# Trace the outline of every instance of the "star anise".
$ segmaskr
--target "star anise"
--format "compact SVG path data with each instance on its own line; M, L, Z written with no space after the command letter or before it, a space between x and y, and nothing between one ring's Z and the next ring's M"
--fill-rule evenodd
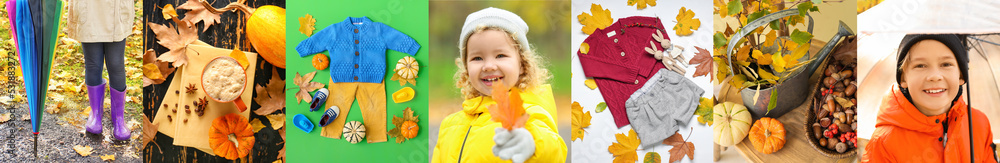
M189 94L195 93L198 89L195 85L196 84L190 84L189 86L185 87L186 89L186 93Z
M207 106L207 103L208 101L206 97L202 97L194 101L195 111L199 116L202 116Z

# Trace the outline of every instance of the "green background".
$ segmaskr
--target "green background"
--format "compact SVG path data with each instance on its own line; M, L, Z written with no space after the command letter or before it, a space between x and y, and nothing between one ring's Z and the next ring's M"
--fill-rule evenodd
M428 28L428 3L424 1L403 1L399 0L379 1L364 0L347 3L340 1L310 1L299 0L295 1L287 1L286 20L286 59L287 63L286 82L288 90L286 94L286 112L289 118L285 124L292 129L286 130L286 162L425 162L429 161L428 146L428 81L428 45L429 41ZM323 111L309 112L307 102L297 103L293 94L299 90L292 80L296 73L304 74L316 71L311 65L312 54L301 58L294 48L307 37L298 31L300 24L298 19L306 14L310 14L316 20L314 34L330 25L343 21L348 17L359 17L366 16L374 22L382 22L415 39L421 46L415 57L421 66L416 85L406 84L415 89L416 95L412 101L397 104L392 102L391 94L402 88L397 81L390 80L396 62L407 54L387 49L385 82L386 88L387 131L396 127L391 122L393 115L402 117L402 111L407 107L412 107L415 116L419 116L420 131L416 137L400 144L395 142L395 137L388 137L388 141L370 144L364 141L354 145L342 139L336 139L319 136L321 130L318 123ZM312 132L306 133L294 127L292 117L297 114L304 114L316 126ZM346 121L364 121L356 100ZM319 70L312 81L328 84L330 75L328 70Z

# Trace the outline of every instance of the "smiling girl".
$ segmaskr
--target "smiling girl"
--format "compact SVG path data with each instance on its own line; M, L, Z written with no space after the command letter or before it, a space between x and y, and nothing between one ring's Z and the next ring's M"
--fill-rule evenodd
M924 35L914 34L904 36L899 48L896 79L899 85L884 97L878 115L875 131L865 150L862 162L971 162L970 156L974 155L975 162L996 162L991 144L992 134L987 117L977 109L969 108L961 95L962 87L968 80L968 55L961 36L946 34ZM970 136L974 137L970 143Z

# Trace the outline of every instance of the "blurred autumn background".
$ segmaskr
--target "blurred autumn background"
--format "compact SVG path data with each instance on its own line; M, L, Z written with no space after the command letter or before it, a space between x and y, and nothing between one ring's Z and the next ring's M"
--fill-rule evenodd
M132 33L126 40L125 67L127 77L126 114L125 118L132 133L131 141L113 141L110 137L110 117L105 115L105 133L99 136L85 133L83 126L90 113L84 81L84 61L80 42L65 36L68 6L63 6L58 37L53 56L52 69L47 90L47 102L38 140L38 161L46 162L56 160L63 162L97 162L105 160L112 160L128 162L139 162L140 157L137 149L141 139L140 121L142 94L141 90L142 36L142 0L135 0L135 16ZM7 11L3 9L0 14L0 54L0 90L3 94L0 99L0 126L0 160L11 161L33 161L30 113L27 107L22 74L14 47L15 40L11 39L10 23ZM105 111L110 105L110 99L104 98ZM107 71L102 75L107 81ZM4 3L0 3L0 8L6 7Z
M462 97L453 77L458 68L455 64L455 58L459 56L458 42L461 29L466 17L471 13L489 7L494 7L504 9L517 14L528 24L529 28L527 35L528 40L532 47L545 61L544 67L548 69L552 77L548 82L552 87L556 102L558 112L557 116L559 127L559 132L568 146L570 133L570 117L569 108L571 96L570 77L570 57L571 53L569 43L570 17L570 1L430 1L429 31L431 36L430 53L430 59L432 63L429 67L431 76L429 105L430 127L430 146L431 154L437 141L438 131L442 119L450 114L461 110Z

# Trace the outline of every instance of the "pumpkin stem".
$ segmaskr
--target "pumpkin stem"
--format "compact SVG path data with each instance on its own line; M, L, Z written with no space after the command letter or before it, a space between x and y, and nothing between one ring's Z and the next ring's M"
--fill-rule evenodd
M770 137L771 135L771 134L770 130L765 130L764 133L765 138L766 137Z
M244 4L245 0L240 0L236 2L233 2L229 4L223 8L215 8L209 3L205 0L199 0L199 2L203 5L206 10L215 14L219 14L227 11L234 10L238 10L242 11L246 14L250 15L256 10Z
M239 144L235 135L236 134L230 133L232 134L228 134L227 136L229 140L229 141L233 142L234 146L237 148L239 148Z

